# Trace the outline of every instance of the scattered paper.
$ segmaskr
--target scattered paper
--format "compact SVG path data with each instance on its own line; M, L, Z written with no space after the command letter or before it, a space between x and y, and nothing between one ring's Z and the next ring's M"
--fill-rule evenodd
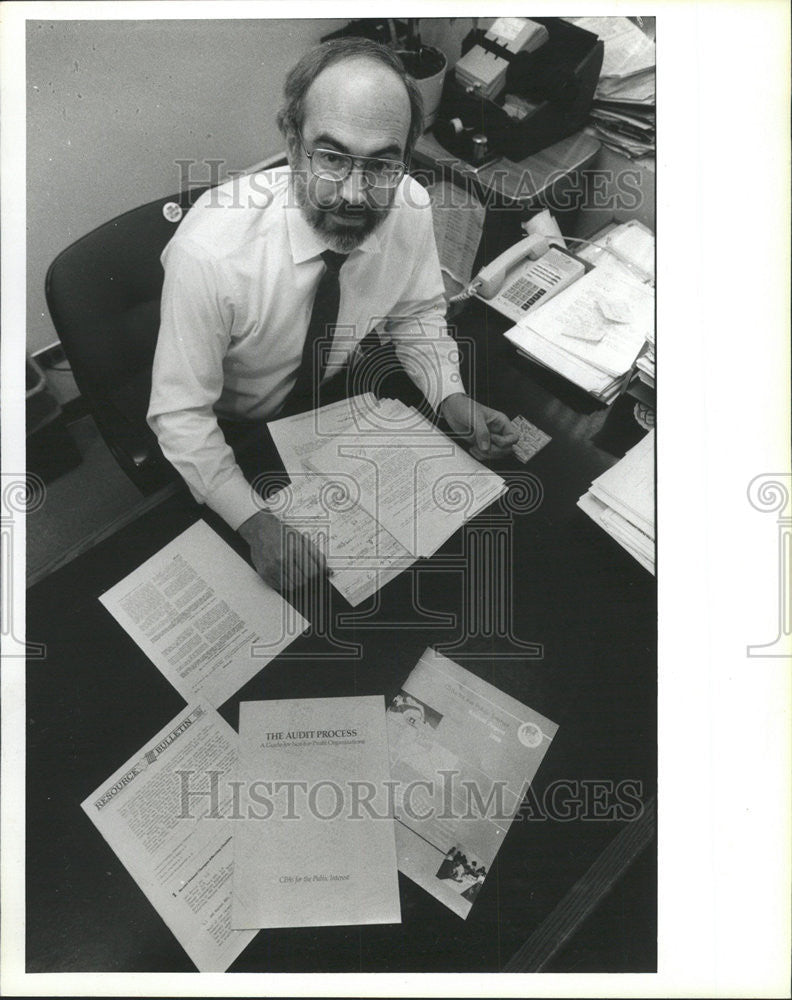
M629 370L652 331L654 320L654 300L653 289L628 273L618 262L601 259L598 266L518 323L518 327L527 333L525 349L532 353L530 344L536 336L559 346L586 364L612 377L621 376ZM613 299L621 302L622 316L629 310L629 321L613 322L605 317L598 304ZM573 331L587 331L590 335L601 334L597 340L584 340L569 335Z
M440 431L426 422L427 432L419 445L414 440L395 436L389 443L365 442L357 446L329 444L313 456L313 468L332 479L340 474L345 480L356 484L358 503L414 557L429 557L459 528L502 494L506 488L502 478L484 466Z
M267 425L287 473L291 476L309 469L313 454L322 448L331 440L356 441L362 433L368 437L393 434L393 428L389 424L389 400L377 401L373 394L369 392L333 403L319 408L269 422Z
M227 803L230 792L228 783L236 767L238 737L224 719L202 703L186 708L83 802L81 806L201 972L224 972L252 939L256 931L231 929L231 884L233 864L232 821L224 817L220 804Z
M306 535L324 554L331 573L330 582L353 607L359 605L415 561L414 557L356 501L354 483L337 475L333 477L311 474L304 474L296 477L291 484L269 498L265 505L281 520Z
M401 922L384 704L382 696L365 696L244 702L240 704L239 811L242 817L237 823L233 885L233 927L294 927Z
M580 27L597 35L604 42L604 56L600 75L600 79L614 78L622 80L654 68L656 61L655 44L634 24L625 17L619 16L579 16L569 19Z
M204 522L200 520L100 597L101 602L188 703L199 699L216 708L223 703L307 628L309 623L273 589Z
M465 919L485 880L503 840L558 728L554 723L433 650L427 648L387 711L392 781L396 783L396 841L399 869L457 914Z

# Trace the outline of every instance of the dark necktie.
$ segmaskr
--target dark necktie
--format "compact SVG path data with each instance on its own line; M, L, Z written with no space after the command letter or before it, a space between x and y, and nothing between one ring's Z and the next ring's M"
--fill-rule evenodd
M332 339L333 329L337 322L340 299L340 288L339 271L348 256L327 249L321 255L325 265L325 270L320 279L315 296L303 350L302 357L295 384L284 405L283 410L296 412L313 407L316 393L326 366L327 350ZM324 351L318 346L323 340L325 345Z

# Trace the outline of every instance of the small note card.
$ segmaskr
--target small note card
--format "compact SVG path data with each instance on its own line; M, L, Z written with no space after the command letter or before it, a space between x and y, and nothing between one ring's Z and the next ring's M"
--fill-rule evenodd
M514 444L512 449L514 454L524 464L552 439L551 437L520 415L511 420L519 435L519 440Z

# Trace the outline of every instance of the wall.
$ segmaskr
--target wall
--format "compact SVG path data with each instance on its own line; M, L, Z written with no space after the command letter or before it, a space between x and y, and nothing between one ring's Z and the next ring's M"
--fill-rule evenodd
M99 224L132 207L179 190L185 182L177 160L197 161L192 178L199 183L213 180L208 160L222 160L221 173L249 166L283 147L274 119L286 71L307 48L347 21L327 19L76 21L28 22L27 89L28 352L33 352L57 341L43 297L46 269L59 251ZM459 57L461 41L474 24L470 17L421 19L423 42L441 47L452 65ZM648 219L654 199L647 199L643 207ZM487 28L492 18L480 18L480 25Z
M57 341L43 297L46 268L59 251L99 224L132 207L174 192L184 185L176 160L198 160L196 180L210 181L210 168L201 161L221 159L227 169L243 169L283 147L274 120L286 71L307 48L346 21L329 19L185 21L81 21L28 22L27 55L27 152L28 352L33 352Z

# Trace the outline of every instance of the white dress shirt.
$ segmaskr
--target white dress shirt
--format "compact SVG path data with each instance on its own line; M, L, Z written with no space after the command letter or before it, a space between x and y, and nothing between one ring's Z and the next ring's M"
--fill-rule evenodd
M235 529L260 509L218 425L216 416L253 420L275 416L295 383L317 286L325 267L319 255L328 247L308 223L294 199L288 167L232 180L205 193L188 213L162 254L165 276L148 420L165 454L185 480L195 498L211 507ZM449 393L464 391L458 367L458 348L445 328L445 303L428 196L419 182L405 176L383 223L350 255L341 270L338 324L324 378L334 375L364 336L374 329L393 341L400 363L436 410Z

